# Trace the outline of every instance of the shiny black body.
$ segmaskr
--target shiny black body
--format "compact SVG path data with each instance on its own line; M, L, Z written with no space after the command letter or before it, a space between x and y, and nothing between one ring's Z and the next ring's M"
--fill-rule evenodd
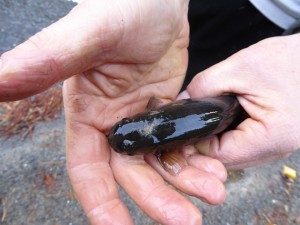
M210 136L218 133L226 129L233 121L239 112L240 106L235 96L231 95L220 96L220 97L200 99L192 99L178 100L163 106L153 111L149 111L138 114L130 118L126 118L117 123L111 130L109 136L109 141L114 150L120 153L125 153L131 155L138 153L146 153L159 147L164 148L172 146L172 148L178 148L178 145L193 140Z

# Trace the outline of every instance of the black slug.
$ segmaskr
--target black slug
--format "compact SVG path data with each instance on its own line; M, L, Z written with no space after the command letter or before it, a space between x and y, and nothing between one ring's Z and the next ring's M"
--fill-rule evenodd
M125 118L114 125L109 134L109 143L116 152L132 155L140 153L147 153L158 148L170 150L170 146L178 149L179 144L187 143L219 133L225 130L233 121L237 116L241 108L235 96L233 95L224 95L219 97L199 99L190 99L178 100L160 107L154 110L149 111L137 114L130 118Z

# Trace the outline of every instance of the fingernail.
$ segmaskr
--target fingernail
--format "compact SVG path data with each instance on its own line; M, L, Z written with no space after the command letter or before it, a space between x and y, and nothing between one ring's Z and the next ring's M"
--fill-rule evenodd
M206 155L210 154L209 153L211 140L209 139L207 140L203 140L196 143L195 146L196 150L201 154Z
M0 84L8 83L7 82L7 80L2 80L5 79L3 68L3 64L1 58L0 61Z
M198 153L197 149L194 147L196 146L188 145L186 146L185 146L183 150L181 152L185 158L191 157L192 156Z
M187 165L187 163L186 161L179 153L175 152L162 152L160 151L155 154L159 162L164 169L170 174L174 176L178 175Z
M186 91L181 92L177 97L176 99L189 99L190 97L189 93L185 90Z
M13 75L15 73L16 69L15 67L9 66L9 63L5 62L4 61L0 59L0 75L1 83L5 83L8 82L7 79L10 79L11 75ZM3 80L6 79L5 81Z
M0 58L0 76L4 76L5 72L4 66L2 61Z

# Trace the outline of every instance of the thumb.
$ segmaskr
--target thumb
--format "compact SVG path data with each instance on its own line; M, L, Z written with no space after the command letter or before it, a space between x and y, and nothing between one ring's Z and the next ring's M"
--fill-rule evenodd
M246 96L251 93L251 89L248 85L254 82L255 77L247 68L247 64L243 62L243 56L235 55L215 65L196 75L185 91L180 94L177 98L197 98L212 97L228 93L235 93L240 103L250 117L246 119L233 130L226 132L219 136L215 136L202 140L195 144L195 148L202 154L218 159L229 169L240 169L260 164L261 163L277 159L282 158L282 154L280 152L270 155L270 149L278 147L272 143L272 135L268 130L268 126L261 119L262 111L254 104L247 100Z
M199 153L215 158L219 160L224 164L227 169L241 169L256 165L266 161L270 160L270 154L261 150L269 147L266 143L268 139L265 134L263 125L249 118L242 123L234 130L225 132L220 136L214 136L207 139L206 140L202 140L195 144L195 148ZM258 131L261 135L256 135Z
M187 93L190 97L195 98L212 97L228 93L234 93L238 95L242 95L250 93L252 90L249 86L252 82L257 83L255 74L253 74L249 67L251 68L250 64L244 58L245 51L241 51L219 63L201 72L196 75L188 86L187 85L185 96Z
M46 89L55 83L62 81L74 75L89 69L99 63L99 56L105 50L107 53L107 48L114 45L114 38L105 36L100 30L104 30L101 24L105 24L101 18L96 19L96 9L88 10L92 8L91 4L86 4L82 3L77 6L64 18L46 28L15 48L3 54L0 60L0 101L6 101L24 98L42 91Z

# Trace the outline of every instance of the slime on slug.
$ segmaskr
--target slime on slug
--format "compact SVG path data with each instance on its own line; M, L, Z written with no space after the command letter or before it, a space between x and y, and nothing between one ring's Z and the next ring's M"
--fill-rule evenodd
M175 150L180 146L190 144L197 141L202 138L206 138L224 131L234 120L238 115L241 109L239 103L234 95L224 95L218 97L198 99L189 99L177 100L171 103L165 105L159 106L159 102L156 98L151 98L148 104L152 108L145 112L137 114L129 118L124 118L113 126L108 136L109 142L113 149L117 152L130 155L141 154L145 154L156 151L164 153L162 154L156 154L160 163L169 173L174 174L171 168L174 163L181 161L178 156L174 158L174 153L168 157L168 151Z

